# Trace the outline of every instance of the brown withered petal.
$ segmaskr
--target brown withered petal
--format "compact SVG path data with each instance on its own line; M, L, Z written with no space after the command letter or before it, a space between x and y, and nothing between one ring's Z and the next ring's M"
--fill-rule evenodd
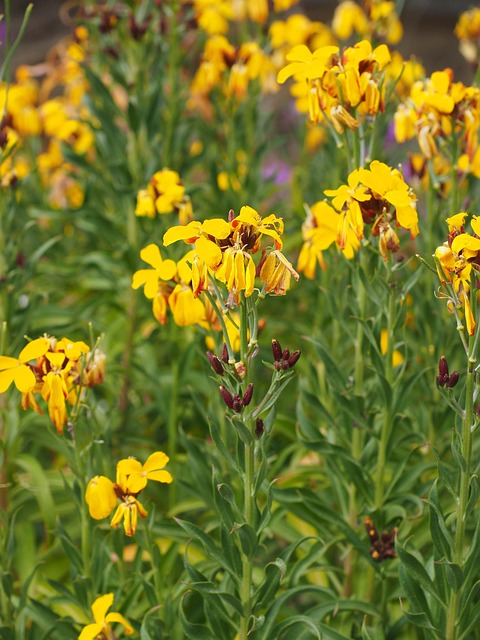
M236 392L233 397L232 408L235 412L240 413L243 408L244 404L242 399Z

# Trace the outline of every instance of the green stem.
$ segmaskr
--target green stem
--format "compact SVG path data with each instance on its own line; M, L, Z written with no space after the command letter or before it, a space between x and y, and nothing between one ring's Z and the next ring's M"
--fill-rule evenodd
M180 370L179 357L173 360L171 368L172 372L172 380L170 402L168 424L168 453L172 466L172 472L175 477L176 453L177 453L178 415L178 404L180 381ZM176 504L176 483L171 484L169 494L169 503L170 509ZM178 340L172 343L178 345Z
M386 463L388 443L390 438L392 417L391 412L391 406L386 406L385 411L384 418L382 426L378 456L375 493L375 505L377 509L381 509L383 505L384 493L385 467ZM385 379L390 386L392 385L393 371L392 365L393 349L393 330L395 319L395 291L393 285L389 291L387 319L387 333L388 337L387 350L385 357Z
M253 568L253 560L248 554L242 553L242 578L240 586L240 596L242 605L243 613L240 623L239 636L239 640L247 640L249 629L249 622L252 612L252 605L251 592ZM244 502L244 507L243 511L244 521L248 526L253 527L253 503L254 499L253 492L254 468L254 443L250 442L245 444L244 450L245 460ZM251 424L249 424L250 430L251 433Z
M463 569L464 559L465 531L466 527L466 512L471 474L472 458L472 433L471 428L474 422L475 362L476 364L475 351L476 343L475 336L470 336L469 343L468 362L465 389L465 414L462 424L462 454L465 461L465 466L460 468L460 486L459 499L457 504L456 525L453 562ZM446 640L455 640L456 636L458 611L460 602L462 598L462 588L456 591L452 590L447 614L446 633ZM474 282L470 286L475 289Z
M357 321L356 334L354 364L354 393L357 398L361 398L363 393L364 369L363 343L364 337L364 332L363 323L366 312L366 291L360 278L358 278L357 293L359 317ZM356 562L356 553L354 548L350 547L346 554L344 565L345 580L343 590L343 595L348 598L353 591L354 569ZM349 502L348 519L349 523L352 528L356 527L358 513L356 485L352 482L349 487ZM358 426L353 427L351 451L352 458L357 461L360 459L362 450L363 434L360 428ZM363 267L359 264L359 269Z

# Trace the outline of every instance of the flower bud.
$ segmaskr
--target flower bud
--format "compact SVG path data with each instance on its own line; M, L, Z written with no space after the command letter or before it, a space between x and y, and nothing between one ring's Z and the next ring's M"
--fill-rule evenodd
M290 356L290 352L288 347L284 349L282 353L282 359L287 361Z
M449 372L448 365L446 357L442 355L440 358L439 365L439 375L443 377L444 376L448 376Z
M288 361L289 368L291 368L297 363L299 359L301 354L301 350L296 350L289 356Z
M219 386L219 391L221 396L225 403L228 408L233 409L234 405L233 398L230 392L223 386Z
M255 431L255 435L259 438L263 435L264 431L264 424L262 419L258 418L257 418L256 422Z
M459 374L460 375L458 371L454 371L448 378L448 379L445 385L447 388L451 388L455 387L458 382L459 378Z
M272 350L273 356L275 361L278 361L282 359L282 350L280 344L276 339L272 339Z
M244 406L242 398L236 393L235 393L233 397L232 408L235 412L240 413Z
M225 372L224 367L222 363L217 356L209 351L207 351L206 354L212 368L217 374L222 376Z
M251 401L253 393L253 383L249 383L244 393L242 401L243 405L244 406L248 406Z
M221 358L220 358L224 363L228 363L228 351L226 343L224 341L222 348Z

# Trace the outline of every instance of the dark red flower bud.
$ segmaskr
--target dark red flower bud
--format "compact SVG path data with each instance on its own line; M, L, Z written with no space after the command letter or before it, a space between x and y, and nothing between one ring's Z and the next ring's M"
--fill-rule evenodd
M282 353L282 359L287 361L290 356L290 352L288 347L284 349Z
M242 401L243 402L243 406L248 406L251 401L253 393L253 383L249 383L244 393Z
M219 386L219 391L221 396L225 403L228 408L233 409L234 407L234 400L230 392L223 386Z
M442 355L440 358L439 363L439 375L443 377L449 375L449 372L448 365L446 357Z
M221 360L226 363L228 363L228 351L226 343L224 342L222 347Z
M222 375L224 374L224 367L222 363L217 356L209 351L207 351L206 354L212 368L217 374Z
M281 371L283 367L282 368L283 363L280 359L279 361L275 361L273 364L274 368L278 371Z
M288 360L288 364L291 369L299 360L301 354L301 350L296 350L289 356Z
M256 438L260 438L263 435L264 431L264 424L262 419L258 418L256 421L255 434L258 437Z
M448 379L445 385L446 387L451 388L455 387L458 382L459 378L460 375L458 371L454 371L448 378Z
M273 356L275 361L278 361L282 359L282 349L279 342L275 339L272 339L272 350Z
M236 412L239 413L243 408L243 401L238 394L235 393L233 397L232 406L231 408Z
M443 376L439 375L436 376L436 381L438 385L438 386L443 387L445 384L445 380Z

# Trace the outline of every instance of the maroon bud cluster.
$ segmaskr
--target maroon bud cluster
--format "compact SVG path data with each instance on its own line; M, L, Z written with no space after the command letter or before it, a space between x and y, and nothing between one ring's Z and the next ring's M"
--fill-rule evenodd
M364 522L367 533L370 539L371 546L370 553L373 560L380 562L387 559L396 557L395 540L398 530L395 526L390 532L384 530L380 536L375 527L371 518L367 516Z
M301 350L297 350L290 354L289 348L282 349L280 343L276 339L272 339L272 351L274 359L274 366L277 371L286 370L290 369L297 363L299 359L301 354Z
M232 394L229 390L224 387L223 385L219 386L219 392L227 407L238 413L240 413L244 407L249 405L251 401L253 393L253 383L249 383L242 397L236 393Z
M449 374L449 370L447 360L445 356L441 356L439 363L439 373L436 377L436 383L441 387L454 388L458 382L459 378L459 372L455 371Z

